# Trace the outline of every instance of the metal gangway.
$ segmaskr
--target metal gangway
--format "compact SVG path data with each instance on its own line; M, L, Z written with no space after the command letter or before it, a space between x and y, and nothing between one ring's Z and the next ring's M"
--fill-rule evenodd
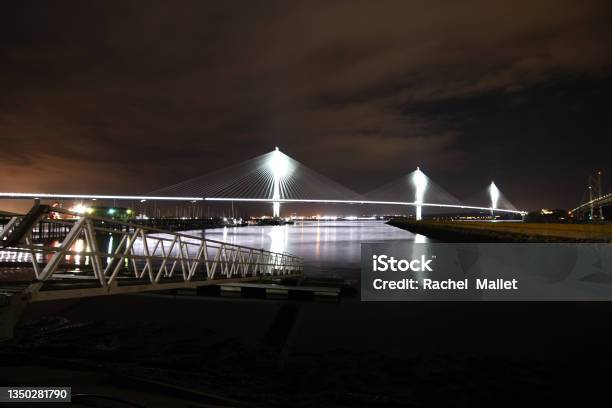
M295 276L303 274L303 259L296 256L221 242L194 235L165 231L128 222L76 213L63 209L37 204L25 215L13 215L0 233L0 294L17 295L24 302L28 302L173 289L192 288L223 283L254 281L263 278ZM54 243L36 241L32 238L40 235L38 229L50 226L65 228L66 233L63 239Z

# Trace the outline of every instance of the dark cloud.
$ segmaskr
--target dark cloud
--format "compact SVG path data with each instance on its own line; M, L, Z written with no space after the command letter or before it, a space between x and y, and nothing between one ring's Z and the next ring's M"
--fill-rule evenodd
M144 192L261 154L278 145L291 156L356 190L366 191L422 165L432 177L459 197L473 193L494 178L518 207L569 206L580 198L586 176L600 166L609 174L610 162L599 146L605 144L612 128L605 108L610 90L610 9L607 1L445 2L278 1L238 2L95 2L16 2L4 8L0 21L0 190L92 191L126 193Z

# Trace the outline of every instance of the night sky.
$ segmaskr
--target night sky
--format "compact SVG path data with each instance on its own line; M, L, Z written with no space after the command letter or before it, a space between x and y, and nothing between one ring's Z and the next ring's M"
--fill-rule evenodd
M612 88L612 10L609 1L408 2L372 1L254 1L134 2L124 1L15 1L4 4L0 13L0 191L140 194L263 154L278 145L282 151L319 172L359 192L369 191L421 166L430 177L460 199L472 196L493 180L519 209L572 207L582 199L588 175L601 168L605 185L612 186L612 110L609 105Z

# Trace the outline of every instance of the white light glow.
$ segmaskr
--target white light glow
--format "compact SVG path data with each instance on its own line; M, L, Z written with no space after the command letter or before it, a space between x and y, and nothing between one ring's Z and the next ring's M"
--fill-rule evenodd
M416 213L416 220L422 220L422 205L424 197L428 182L427 178L418 166L416 170L412 176L412 182L415 187L415 193Z
M273 177L273 192L272 196L273 202L273 217L280 217L280 206L281 192L281 185L286 177L290 174L290 163L287 156L280 152L279 148L276 147L272 154L268 165Z
M274 176L280 179L284 178L288 176L290 172L290 164L287 156L282 153L277 147L273 153L270 165Z
M86 212L89 212L89 207L85 206L83 204L79 204L69 209L72 211L78 214L82 214Z
M491 208L493 209L497 209L499 199L500 195L500 191L499 190L493 181L492 180L489 190L491 202Z

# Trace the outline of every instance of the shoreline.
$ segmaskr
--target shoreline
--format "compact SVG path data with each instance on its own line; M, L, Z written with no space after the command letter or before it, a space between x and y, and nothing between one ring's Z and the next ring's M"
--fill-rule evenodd
M396 218L387 222L387 224L417 234L421 234L431 239L444 242L483 243L489 242L510 243L528 242L537 243L605 243L612 242L612 224L561 224L527 223L477 222L455 221L434 221L428 220L418 221Z

